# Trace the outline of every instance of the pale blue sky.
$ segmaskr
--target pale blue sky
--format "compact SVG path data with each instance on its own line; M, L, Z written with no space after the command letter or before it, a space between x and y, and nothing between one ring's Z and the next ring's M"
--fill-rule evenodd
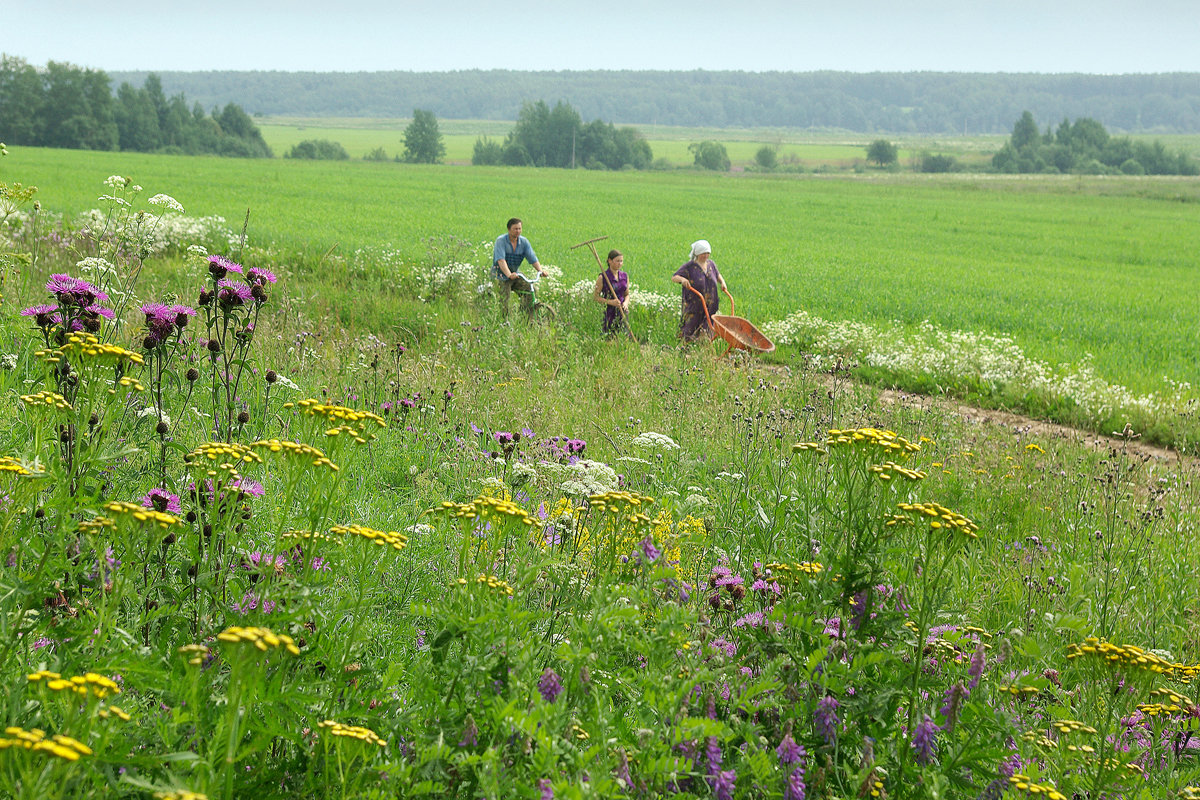
M591 0L446 0L420 3L401 0L296 0L179 2L139 0L0 0L0 51L39 65L51 60L110 70L442 71L460 69L678 69L907 71L1140 73L1176 71L1200 72L1200 0L842 0Z

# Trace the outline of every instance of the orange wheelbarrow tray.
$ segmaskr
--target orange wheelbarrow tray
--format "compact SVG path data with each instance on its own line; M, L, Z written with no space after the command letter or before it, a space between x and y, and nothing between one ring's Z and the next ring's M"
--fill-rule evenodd
M719 337L729 344L726 354L734 350L743 349L758 353L767 353L775 351L775 345L752 324L746 319L732 315L709 315L706 301L700 292L689 286L690 290L701 298L701 302L713 333L713 339ZM726 288L725 293L730 301L731 311L735 310L733 297Z
M768 353L775 350L775 345L752 324L746 319L735 316L718 314L711 316L712 326L715 334L727 342L730 350L743 349L759 353Z

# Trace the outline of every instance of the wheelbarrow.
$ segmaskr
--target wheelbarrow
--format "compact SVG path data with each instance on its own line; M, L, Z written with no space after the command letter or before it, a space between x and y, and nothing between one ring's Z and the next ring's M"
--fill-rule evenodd
M714 340L719 337L728 343L728 348L722 355L726 356L734 350L745 350L755 353L768 353L774 351L775 345L752 324L748 320L732 315L709 315L706 302L702 293L690 286L689 289L700 297ZM734 300L731 294L723 286L723 290L729 299L731 312L735 311Z

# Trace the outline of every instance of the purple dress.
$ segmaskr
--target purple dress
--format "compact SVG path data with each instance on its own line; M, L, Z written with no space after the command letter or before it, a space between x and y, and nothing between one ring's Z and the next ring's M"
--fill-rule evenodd
M607 299L617 299L624 302L628 295L628 287L629 283L627 273L619 270L615 281L608 269L600 273L601 287L601 296ZM602 331L606 333L612 333L618 330L623 321L617 308L606 305L604 319L602 325ZM616 293L615 297L610 289L610 285Z
M673 274L687 279L695 290L704 295L704 304L696 293L685 287L681 287L682 297L682 309L679 338L688 341L711 337L712 333L705 314L705 302L709 316L717 314L719 310L719 298L720 274L714 261L708 259L707 268L702 268L698 262L693 259L683 265Z

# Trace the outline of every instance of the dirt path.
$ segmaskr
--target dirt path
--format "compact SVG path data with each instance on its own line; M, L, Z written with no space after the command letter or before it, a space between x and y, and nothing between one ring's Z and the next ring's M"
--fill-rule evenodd
M898 404L920 408L940 408L957 416L968 424L1003 427L1016 434L1032 434L1040 437L1060 439L1088 446L1098 450L1126 446L1129 452L1164 462L1198 464L1195 458L1182 455L1176 451L1150 444L1146 444L1135 438L1125 442L1119 435L1105 436L1050 422L1042 421L1006 411L987 409L962 404L950 398L908 394L892 390L881 390L881 401L888 404Z

